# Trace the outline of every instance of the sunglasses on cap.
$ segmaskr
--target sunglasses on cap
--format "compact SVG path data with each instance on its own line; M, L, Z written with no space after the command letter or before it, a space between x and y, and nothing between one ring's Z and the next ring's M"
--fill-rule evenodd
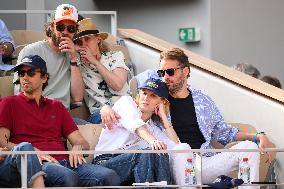
M77 26L73 25L69 25L59 24L57 25L56 26L56 30L60 32L62 32L66 29L64 28L67 28L67 31L70 33L76 33L77 29Z
M29 77L33 77L36 73L37 72L42 72L40 70L30 69L26 71L24 70L18 70L17 72L19 77L24 77L26 73Z
M185 67L180 67L176 68L172 68L163 70L158 70L157 72L159 76L160 77L164 77L166 72L168 74L166 75L173 76L175 74L175 70L179 69L183 69Z

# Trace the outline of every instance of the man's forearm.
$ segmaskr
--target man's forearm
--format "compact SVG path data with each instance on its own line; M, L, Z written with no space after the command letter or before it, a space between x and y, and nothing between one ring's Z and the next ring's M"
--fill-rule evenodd
M76 102L81 102L83 100L84 90L84 84L81 73L79 67L75 66L71 66L71 96L73 101Z
M252 141L253 139L253 137L254 133L239 132L238 132L235 138L235 141L241 141L248 140Z

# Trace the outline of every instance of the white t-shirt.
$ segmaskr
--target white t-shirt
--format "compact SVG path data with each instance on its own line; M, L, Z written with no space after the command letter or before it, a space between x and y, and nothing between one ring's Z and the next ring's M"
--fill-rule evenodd
M89 108L90 112L92 113L96 110L100 109L103 105L108 105L112 106L120 96L125 95L129 92L129 88L126 82L123 87L120 91L115 91L108 87L106 83L101 75L93 64L87 65L81 63L81 71L83 79L85 83L85 93L84 98L86 103ZM100 62L102 64L110 71L112 71L117 68L122 68L129 71L128 67L125 64L125 57L121 51L108 51L110 52L103 53L101 57Z
M136 104L130 96L123 96L113 105L113 110L119 114L121 118L119 119L119 123L116 124L111 130L107 129L102 129L98 144L96 146L95 150L131 150L144 149L152 146L137 135L135 132L136 129L146 124L146 126L149 131L153 136L167 144L168 149L172 149L176 144L171 140L167 136L160 128L160 127L155 125L153 121L151 120L146 123L141 119L141 113L138 109Z

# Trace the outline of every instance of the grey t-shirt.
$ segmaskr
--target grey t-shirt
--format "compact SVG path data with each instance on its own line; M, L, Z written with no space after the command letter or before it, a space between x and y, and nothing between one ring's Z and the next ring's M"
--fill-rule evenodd
M49 78L47 87L43 90L43 96L52 99L56 99L62 102L65 107L69 109L70 103L70 83L71 77L70 64L70 60L67 54L65 53L56 52L48 46L48 42L45 40L30 44L23 48L19 54L18 59L19 63L23 57L30 55L38 55L46 61L47 67L47 71L49 74ZM14 94L18 94L20 86L15 86ZM18 78L17 74L15 74L14 82Z

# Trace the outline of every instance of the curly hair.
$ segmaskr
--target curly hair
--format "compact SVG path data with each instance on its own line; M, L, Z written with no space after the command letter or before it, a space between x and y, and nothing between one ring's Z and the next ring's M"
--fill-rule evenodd
M52 35L52 31L53 33L52 28L54 27L54 23L52 22L47 22L44 26L45 29L44 30L47 37L51 37Z

